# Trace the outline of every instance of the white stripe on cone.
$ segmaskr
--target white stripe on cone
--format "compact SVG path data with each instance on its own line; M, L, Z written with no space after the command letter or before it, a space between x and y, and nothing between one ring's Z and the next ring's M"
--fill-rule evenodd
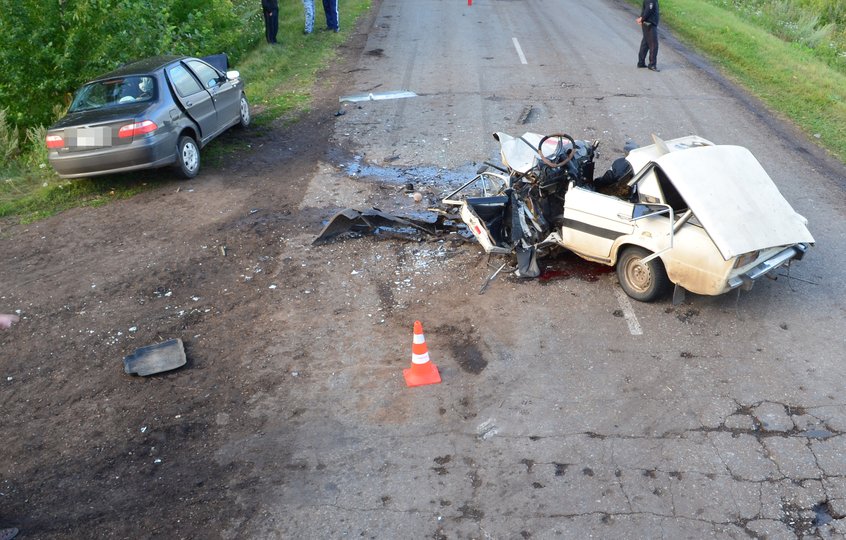
M412 353L412 363L417 364L424 364L430 362L428 352L425 353L421 355L420 355Z

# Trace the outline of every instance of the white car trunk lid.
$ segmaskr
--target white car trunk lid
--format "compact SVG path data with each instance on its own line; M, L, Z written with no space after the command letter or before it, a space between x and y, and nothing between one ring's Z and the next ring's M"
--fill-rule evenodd
M737 146L721 145L691 148L678 152L671 152L656 159L656 163L667 175L715 243L725 260L751 251L803 242L814 243L813 238L807 228L805 219L795 211L784 198L761 165L747 149Z

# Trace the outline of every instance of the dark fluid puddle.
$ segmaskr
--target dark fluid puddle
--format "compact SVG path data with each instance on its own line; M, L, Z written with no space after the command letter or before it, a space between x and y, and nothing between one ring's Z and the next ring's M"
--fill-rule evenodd
M461 369L468 373L478 375L487 367L488 363L481 351L474 344L459 344L451 346L452 353L455 357Z
M614 272L614 267L584 260L571 252L563 252L555 257L542 260L543 269L538 279L543 283L547 283L551 281L575 278L587 282L595 282L599 280L601 275Z
M812 522L812 525L818 527L832 522L833 520L829 506L828 502L822 502L814 506L813 509L815 516Z
M432 166L424 167L384 167L369 163L364 163L361 156L355 156L344 167L348 176L353 177L360 177L377 180L386 184L397 185L411 184L416 190L419 185L439 187L444 189L455 188L472 179L476 174L476 165L468 164L456 169L446 169Z

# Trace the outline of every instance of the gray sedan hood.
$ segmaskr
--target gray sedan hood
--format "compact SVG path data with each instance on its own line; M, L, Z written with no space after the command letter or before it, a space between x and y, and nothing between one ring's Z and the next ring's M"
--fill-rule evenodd
M807 221L793 209L749 150L738 146L721 145L696 147L665 154L655 159L656 164L665 172L714 242L726 260L751 251L802 242L813 243L814 239L806 227Z

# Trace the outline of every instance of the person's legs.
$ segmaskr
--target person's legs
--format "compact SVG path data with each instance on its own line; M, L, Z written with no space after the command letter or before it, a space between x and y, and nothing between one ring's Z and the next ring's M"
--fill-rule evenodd
M265 27L265 35L267 43L271 43L271 34L270 30L271 24L270 17L267 12L263 11L263 15Z
M657 27L653 26L650 26L649 37L649 67L655 68L657 64L658 42Z
M323 0L323 4L326 20L327 28L337 32L339 29L339 21L338 4L337 0Z
M649 51L648 33L649 25L642 24L642 31L643 37L640 46L638 56L638 67L647 67L645 62L648 49Z
M308 34L313 32L314 18L314 0L303 0L304 11L305 17L305 25L304 32Z
M278 25L278 11L273 11L270 17L269 42L270 43L275 44L277 43Z

